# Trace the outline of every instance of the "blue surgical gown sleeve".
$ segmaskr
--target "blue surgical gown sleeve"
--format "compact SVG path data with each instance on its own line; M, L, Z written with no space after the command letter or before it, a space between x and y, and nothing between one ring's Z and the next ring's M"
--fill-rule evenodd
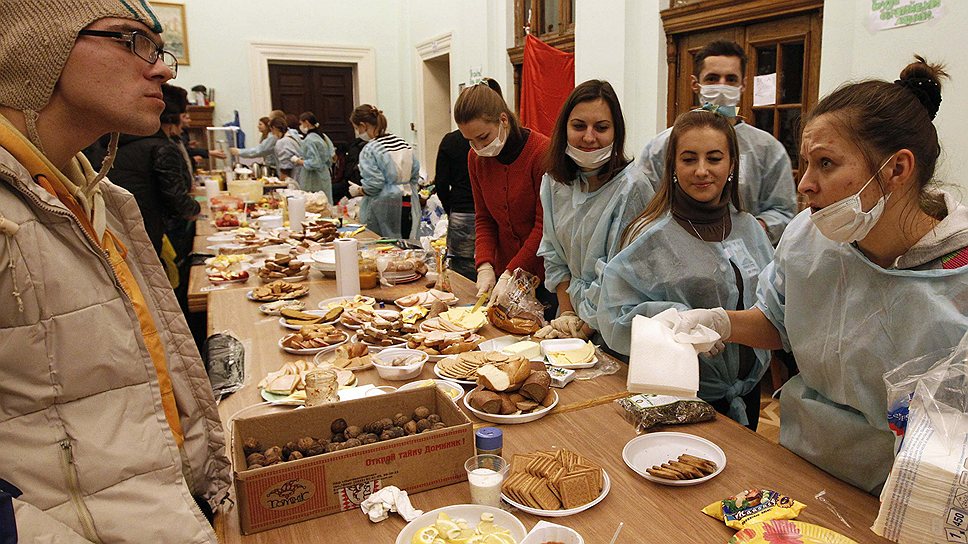
M239 150L239 156L245 158L267 157L275 152L275 145L277 138L272 134L270 134L256 146Z
M324 169L328 171L333 154L333 148L325 139L307 136L303 143L302 149L304 162L304 166L312 170L320 171Z
M774 326L779 333L783 346L786 351L792 350L785 326L785 277L782 270L777 265L775 259L760 274L757 287L757 301L754 307L760 310Z
M564 257L564 251L555 231L555 225L556 213L562 213L555 209L552 194L552 184L556 182L549 174L545 174L542 179L540 189L540 198L543 215L542 238L536 255L544 258L545 286L553 294L559 284L570 279L571 275L568 265Z
M390 171L391 164L382 164L385 162L389 163L390 161L386 155L377 151L378 143L372 142L363 147L360 155L359 166L361 178L361 185L366 196L371 197L376 196L382 192L385 184L386 176L386 172Z
M753 150L760 165L760 173L758 201L755 210L748 210L758 219L766 223L768 236L773 244L777 244L785 228L797 213L795 184L789 156L781 143L771 137L768 139L764 138Z
M653 195L657 191L661 185L667 144L671 129L666 129L655 136L645 147L637 160L636 164L640 173L651 186L653 190Z

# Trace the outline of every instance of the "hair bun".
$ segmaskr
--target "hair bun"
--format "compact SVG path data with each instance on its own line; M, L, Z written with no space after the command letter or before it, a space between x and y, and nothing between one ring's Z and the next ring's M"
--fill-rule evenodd
M940 84L934 78L920 77L910 77L896 80L895 83L911 91L927 111L931 120L934 120L940 107L942 100Z

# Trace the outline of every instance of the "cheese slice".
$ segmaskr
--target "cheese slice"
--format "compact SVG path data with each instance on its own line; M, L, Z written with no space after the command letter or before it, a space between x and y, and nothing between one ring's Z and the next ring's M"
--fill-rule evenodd
M285 374L272 379L266 386L266 391L273 394L290 395L295 390L296 386L299 382L299 375Z
M562 366L566 366L584 364L591 362L594 357L594 345L587 341L582 347L577 349L557 351L548 353L548 357L554 365Z
M521 341L510 345L502 349L502 353L513 356L518 356L527 359L532 359L539 358L541 354L540 344L532 341Z

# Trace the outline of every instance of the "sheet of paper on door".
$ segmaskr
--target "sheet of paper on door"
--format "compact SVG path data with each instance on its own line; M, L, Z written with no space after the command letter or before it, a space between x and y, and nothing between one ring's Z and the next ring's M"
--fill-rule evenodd
M766 106L775 104L777 73L772 73L754 77L754 89L753 106Z

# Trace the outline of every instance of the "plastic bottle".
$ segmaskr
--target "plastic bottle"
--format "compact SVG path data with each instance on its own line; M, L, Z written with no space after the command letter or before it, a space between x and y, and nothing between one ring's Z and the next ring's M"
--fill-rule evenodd
M475 433L475 444L478 455L484 455L488 454L492 455L501 456L503 447L503 432L499 429L495 427L485 427L478 429Z

